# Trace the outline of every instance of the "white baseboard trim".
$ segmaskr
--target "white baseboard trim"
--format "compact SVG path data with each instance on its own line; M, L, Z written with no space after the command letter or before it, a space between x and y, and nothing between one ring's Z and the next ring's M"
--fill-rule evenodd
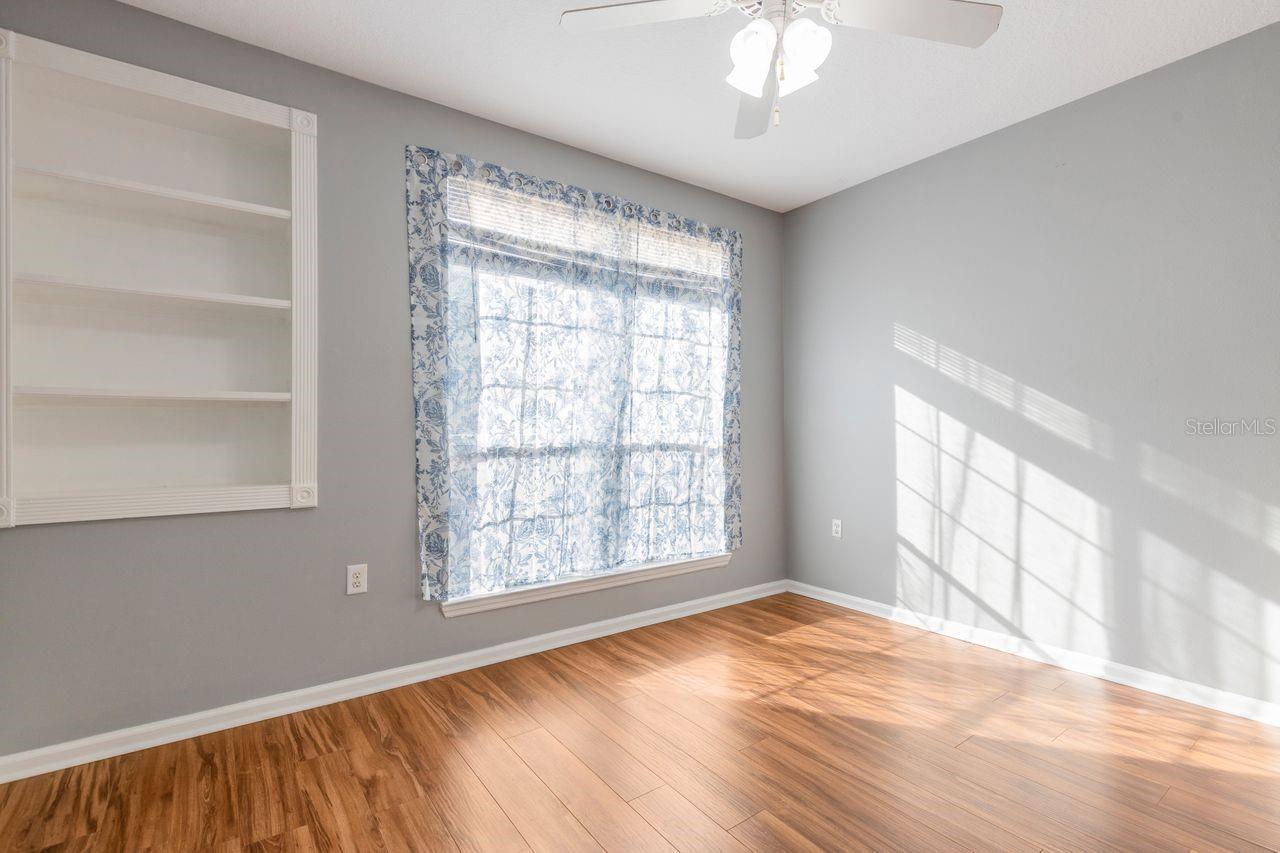
M1280 727L1280 704L1233 693L1064 648L1038 643L1000 632L984 629L792 580L788 580L787 589L793 593L871 615L878 616L950 637L1056 666L1070 671L1093 676L1199 706Z
M0 757L0 783L7 782L341 701L616 633L772 595L787 591L787 581L780 580L575 627L472 651L264 697Z

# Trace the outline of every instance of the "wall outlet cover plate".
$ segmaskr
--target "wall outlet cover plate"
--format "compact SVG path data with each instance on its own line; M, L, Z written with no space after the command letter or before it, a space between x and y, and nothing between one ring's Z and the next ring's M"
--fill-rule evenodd
M347 566L347 576L346 595L362 594L368 591L368 568L367 563Z

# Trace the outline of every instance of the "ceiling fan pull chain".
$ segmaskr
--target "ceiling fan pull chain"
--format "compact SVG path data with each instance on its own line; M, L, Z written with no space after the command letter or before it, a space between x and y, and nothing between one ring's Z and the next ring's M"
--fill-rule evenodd
M780 53L778 58L777 69L777 74L780 85L786 79L785 70L785 57ZM780 126L780 105L775 101L772 114L772 124L775 128Z

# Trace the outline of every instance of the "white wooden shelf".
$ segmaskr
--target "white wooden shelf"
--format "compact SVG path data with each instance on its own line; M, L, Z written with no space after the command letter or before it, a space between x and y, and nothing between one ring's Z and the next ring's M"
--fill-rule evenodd
M0 29L0 526L317 505L317 124L315 115Z
M228 403L289 403L293 395L287 392L239 391L206 391L190 392L171 390L108 389L100 388L79 388L48 386L30 386L18 385L13 388L13 395L19 403L34 402L78 402L136 403L197 402Z
M257 311L270 312L286 320L292 308L291 300L231 293L167 290L152 288L131 287L74 280L66 277L19 272L13 275L15 301L45 302L70 300L79 303L109 306L134 301L143 306L188 306L196 310Z
M285 209L85 172L57 171L18 166L14 170L14 194L20 198L39 199L79 205L90 205L154 217L175 218L225 228L259 231L284 231L292 214Z

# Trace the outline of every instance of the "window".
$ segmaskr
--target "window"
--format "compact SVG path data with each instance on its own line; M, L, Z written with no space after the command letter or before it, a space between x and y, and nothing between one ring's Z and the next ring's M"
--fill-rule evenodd
M665 214L618 198L538 179L459 156L410 147L407 174L420 533L425 597L454 600L730 552L740 536L738 454L738 357L740 240L737 233Z

